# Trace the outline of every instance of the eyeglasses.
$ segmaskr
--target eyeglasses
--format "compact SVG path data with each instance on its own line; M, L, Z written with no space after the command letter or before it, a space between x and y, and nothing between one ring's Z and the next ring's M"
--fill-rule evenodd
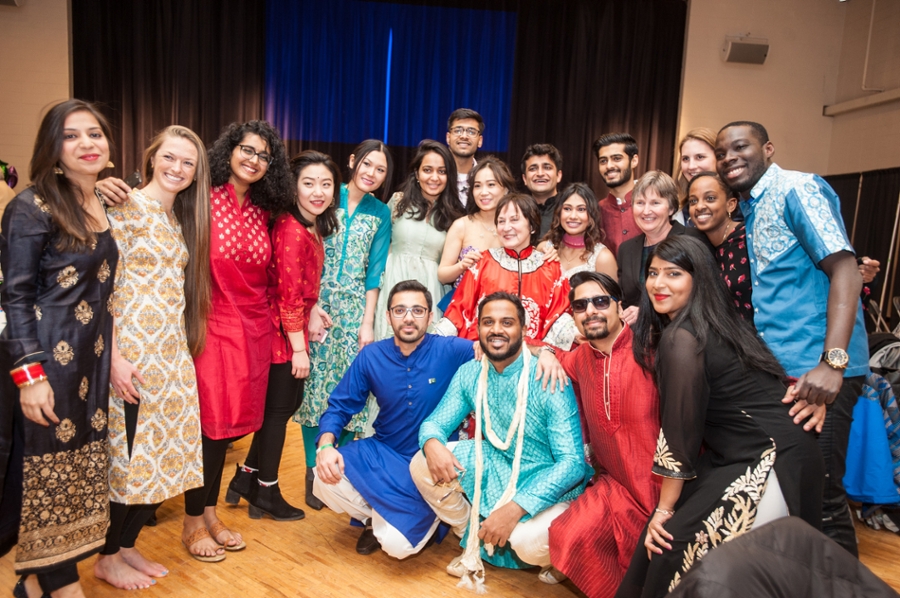
M423 318L428 312L427 308L420 306L407 307L405 306L396 306L390 309L391 315L396 318L405 318L408 313L412 313L413 317L419 319Z
M254 147L240 144L238 146L243 157L250 159L257 155L259 161L265 164L269 164L271 157L270 153L264 152L256 152Z
M450 133L456 136L461 136L464 134L471 137L477 136L481 133L479 129L468 127L457 126L450 129L449 130Z
M598 310L604 310L609 308L612 301L619 301L616 297L609 295L600 295L592 297L573 300L571 303L572 310L576 313L580 313L586 311L589 302L591 304Z

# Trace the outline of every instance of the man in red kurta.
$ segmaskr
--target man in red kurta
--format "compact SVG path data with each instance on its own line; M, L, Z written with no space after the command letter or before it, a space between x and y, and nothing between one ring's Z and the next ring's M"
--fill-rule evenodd
M613 279L602 273L582 272L572 276L570 298L577 329L587 340L574 351L557 355L573 383L580 411L587 457L597 472L584 493L550 527L550 549L552 565L570 578L589 598L609 597L615 594L646 524L659 501L660 480L652 474L653 457L660 428L658 392L651 378L635 361L632 352L632 331L621 318L620 289Z
M602 220L602 227L606 235L604 241L605 245L616 255L619 247L623 242L638 235L641 231L636 225L632 210L632 192L635 184L634 171L639 164L638 147L635 139L629 133L609 133L602 136L595 141L592 148L598 159L598 167L600 174L610 191L607 197L599 201Z
M478 305L485 296L497 291L508 292L519 297L525 309L526 315L524 334L529 339L540 341L564 349L569 349L575 337L575 327L571 317L568 313L569 301L568 297L569 283L561 271L558 261L545 261L542 253L529 246L518 253L513 249L495 248L484 251L481 259L466 271L441 321L436 324L435 331L442 336L457 336L473 340L478 340L477 313Z

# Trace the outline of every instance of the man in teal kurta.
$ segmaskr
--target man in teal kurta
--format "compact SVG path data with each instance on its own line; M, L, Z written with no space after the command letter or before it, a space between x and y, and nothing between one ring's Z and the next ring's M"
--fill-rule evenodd
M524 309L516 296L500 292L485 296L479 307L479 341L485 358L463 365L457 372L440 404L421 426L419 436L420 451L410 465L412 477L422 495L441 519L450 524L469 549L448 565L448 573L464 578L462 583L483 584L482 558L494 565L509 568L543 567L541 580L554 584L549 557L549 525L583 490L591 472L585 461L579 416L572 388L554 391L553 385L546 389L536 377L537 359L522 349ZM476 439L447 444L449 436L472 411L476 413Z

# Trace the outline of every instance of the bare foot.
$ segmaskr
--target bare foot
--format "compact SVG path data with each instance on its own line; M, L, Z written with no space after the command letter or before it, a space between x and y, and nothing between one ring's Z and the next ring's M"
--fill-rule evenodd
M241 534L233 531L229 529L221 522L217 516L215 507L206 507L204 513L203 517L207 527L215 541L229 549L234 548L239 550L240 546L245 545Z
M206 537L189 546L188 549L191 554L207 557L211 557L224 554L224 548L217 543L212 537ZM185 542L193 533L199 529L206 529L206 525L203 516L192 517L186 515L184 521L184 526L182 534L182 541Z
M124 561L133 568L138 571L152 577L165 577L168 573L168 569L161 564L149 560L142 555L135 547L130 548L120 548L120 553Z
M131 567L123 558L121 552L111 555L100 555L94 566L94 573L97 578L103 580L117 588L130 590L147 588L156 583L153 579Z

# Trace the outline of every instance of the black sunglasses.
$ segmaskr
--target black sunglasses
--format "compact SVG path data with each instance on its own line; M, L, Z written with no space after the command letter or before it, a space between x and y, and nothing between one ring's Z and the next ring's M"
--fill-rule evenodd
M600 295L592 297L573 300L571 303L572 310L576 313L580 313L586 311L589 302L591 304L598 310L604 310L609 308L612 301L619 301L616 297L609 295Z

